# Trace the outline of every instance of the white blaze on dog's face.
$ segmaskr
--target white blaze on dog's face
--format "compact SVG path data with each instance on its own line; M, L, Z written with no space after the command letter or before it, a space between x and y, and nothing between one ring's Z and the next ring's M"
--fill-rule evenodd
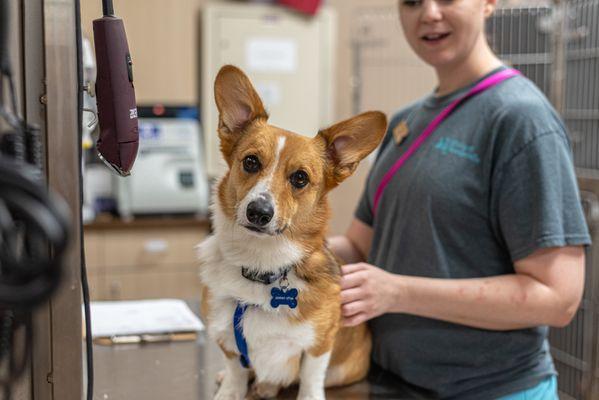
M327 192L353 173L359 162L377 146L385 132L386 122L384 114L377 112L365 113L321 131L313 139L267 124L268 116L259 97L246 76L236 67L224 66L215 80L215 98L219 113L219 135L221 142L221 150L229 168L219 187L218 195L221 207L226 216L253 234L275 236L283 234L307 236L323 236L329 213L325 196Z

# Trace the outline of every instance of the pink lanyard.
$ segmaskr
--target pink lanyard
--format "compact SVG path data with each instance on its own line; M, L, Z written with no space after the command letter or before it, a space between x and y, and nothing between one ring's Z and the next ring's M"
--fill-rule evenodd
M386 173L380 183L375 194L374 200L373 215L376 214L377 208L384 190L396 173L434 131L440 125L443 120L449 116L452 111L465 100L512 77L522 74L514 69L504 69L494 74L483 80L476 85L467 93L463 96L455 100L448 106L440 112L411 145L408 149L394 164Z

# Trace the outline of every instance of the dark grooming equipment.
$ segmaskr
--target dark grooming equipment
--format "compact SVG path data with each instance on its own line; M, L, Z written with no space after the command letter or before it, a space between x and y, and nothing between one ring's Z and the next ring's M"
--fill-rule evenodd
M93 21L93 25L97 70L96 89L100 134L96 145L101 159L114 171L123 177L129 175L137 154L139 141L137 112L133 80L132 63L122 19L115 17L112 0L103 0L103 17Z

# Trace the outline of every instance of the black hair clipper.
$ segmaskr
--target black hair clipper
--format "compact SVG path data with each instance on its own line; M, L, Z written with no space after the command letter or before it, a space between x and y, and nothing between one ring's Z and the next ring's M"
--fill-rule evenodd
M127 42L123 21L115 16L111 0L103 0L103 17L93 21L93 26L97 69L96 90L100 133L96 146L100 157L113 171L122 176L129 175L137 154L139 142L137 109L133 82L132 61Z

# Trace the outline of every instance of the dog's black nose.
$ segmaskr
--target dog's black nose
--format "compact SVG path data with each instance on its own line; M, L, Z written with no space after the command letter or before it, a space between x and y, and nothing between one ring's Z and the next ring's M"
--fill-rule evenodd
M246 214L249 222L253 224L261 227L267 225L271 220L274 214L274 210L270 200L260 198L249 203L247 207Z

